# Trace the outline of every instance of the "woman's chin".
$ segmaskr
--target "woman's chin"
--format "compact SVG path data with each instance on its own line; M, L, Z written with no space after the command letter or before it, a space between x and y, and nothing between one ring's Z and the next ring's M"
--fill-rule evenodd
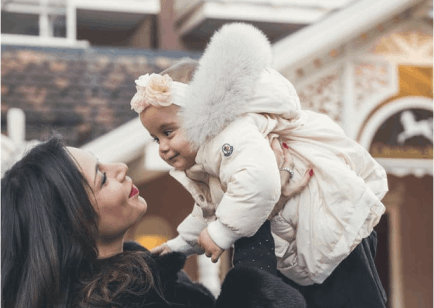
M143 215L147 210L147 204L144 198L140 196L139 195L139 199L142 209L143 209L142 214Z
M147 209L147 204L144 198L140 196L137 196L137 202L133 205L135 208L139 219L146 213Z

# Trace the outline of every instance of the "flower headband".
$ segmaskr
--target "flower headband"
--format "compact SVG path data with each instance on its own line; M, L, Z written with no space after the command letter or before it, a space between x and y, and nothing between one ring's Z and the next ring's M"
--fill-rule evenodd
M135 80L137 92L131 100L131 109L133 109L139 114L144 110L151 105L158 107L163 106L165 107L174 104L178 106L184 106L183 101L188 85L183 83L173 81L170 76L166 74L162 76L159 74L147 74L139 77L139 79Z

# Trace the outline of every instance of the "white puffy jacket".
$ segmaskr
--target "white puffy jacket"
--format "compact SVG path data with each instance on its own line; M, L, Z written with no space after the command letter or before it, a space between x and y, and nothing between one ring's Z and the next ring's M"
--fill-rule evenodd
M228 248L239 238L253 235L267 218L280 196L280 177L275 157L269 144L274 133L279 133L282 142L287 142L294 159L295 171L294 181L300 180L311 164L315 173L306 189L302 193L288 201L284 208L272 221L272 230L275 236L279 270L291 279L302 285L323 282L333 270L355 247L362 239L370 234L386 209L380 201L387 191L387 180L385 171L360 145L346 137L340 128L326 116L303 110L300 118L292 123L281 118L267 115L249 114L232 123L216 137L201 147L196 158L197 164L186 172L172 170L171 175L181 183L192 195L196 203L192 212L178 227L179 236L168 242L169 248L189 254L202 252L197 245L197 239L203 228L208 227L208 232L217 245L224 249ZM230 151L224 151L228 144Z
M191 193L196 202L193 211L178 227L179 236L168 242L169 248L189 254L202 252L196 241L200 233L206 226L212 239L223 249L227 249L239 238L253 235L268 217L280 195L280 177L275 157L270 146L271 139L277 137L289 146L295 162L295 175L292 181L299 181L311 164L315 173L306 188L297 196L291 199L272 221L279 270L291 279L302 285L322 283L363 238L369 235L386 209L380 201L388 190L386 172L359 144L346 137L342 129L325 115L301 110L299 99L291 83L277 72L269 68L271 55L268 42L257 29L247 25L237 24L223 27L212 39L202 58L186 95L186 104L181 113L182 124L193 145L198 149L195 166L185 172L173 170L171 174Z

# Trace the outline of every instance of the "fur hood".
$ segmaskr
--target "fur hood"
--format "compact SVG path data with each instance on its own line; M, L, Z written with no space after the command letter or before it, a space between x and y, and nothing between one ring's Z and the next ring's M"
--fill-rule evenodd
M265 35L259 30L251 25L242 23L231 23L224 26L213 35L203 55L185 96L185 105L180 112L181 120L194 149L197 149L203 144L217 135L229 124L241 115L249 112L279 114L292 117L291 112L300 108L300 104L295 90L288 80L271 68L272 56L271 46Z

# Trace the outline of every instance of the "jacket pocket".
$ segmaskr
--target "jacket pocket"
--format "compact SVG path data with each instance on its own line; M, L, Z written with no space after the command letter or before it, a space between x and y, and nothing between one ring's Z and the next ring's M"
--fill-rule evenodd
M295 239L296 235L296 231L288 221L281 216L281 213L278 213L271 221L271 229L273 233L277 235L284 240L290 243L291 243L296 240Z

